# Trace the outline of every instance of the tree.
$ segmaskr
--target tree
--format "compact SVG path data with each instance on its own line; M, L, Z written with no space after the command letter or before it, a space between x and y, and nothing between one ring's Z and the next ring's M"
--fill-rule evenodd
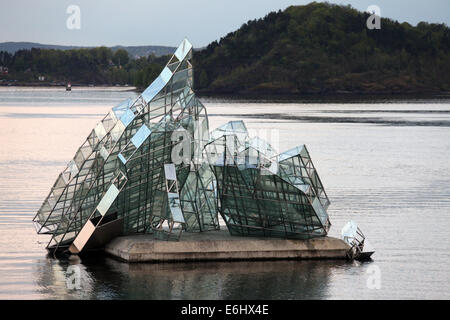
M113 62L118 66L124 66L128 64L129 60L129 56L127 51L123 49L119 49L114 53L113 58Z
M208 78L207 74L205 70L202 70L199 78L199 86L203 88L208 86L209 84Z

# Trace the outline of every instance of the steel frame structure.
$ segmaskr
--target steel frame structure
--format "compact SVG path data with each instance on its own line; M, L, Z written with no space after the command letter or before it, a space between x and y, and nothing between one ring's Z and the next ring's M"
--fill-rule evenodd
M326 235L330 227L330 222L326 211L330 203L322 184L305 146L303 145L277 155L273 147L265 141L259 138L250 138L244 123L240 121L232 121L217 129L211 133L212 138L205 148L205 153L208 157L216 178L218 195L218 210L225 221L231 234L243 236L254 236L292 238L304 239Z

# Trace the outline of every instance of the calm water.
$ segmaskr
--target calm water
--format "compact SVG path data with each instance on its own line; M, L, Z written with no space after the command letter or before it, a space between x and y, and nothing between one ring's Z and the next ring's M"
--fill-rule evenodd
M450 299L450 238L450 99L362 101L321 103L317 101L276 103L270 102L238 102L203 99L208 109L211 129L229 120L243 119L252 133L264 136L281 150L306 143L332 203L329 212L332 224L331 235L338 236L343 225L350 219L356 220L376 251L371 263L334 261L220 262L185 264L125 264L106 257L60 261L47 257L45 248L48 238L36 235L31 220L60 172L94 126L113 105L136 93L115 89L76 88L70 93L63 89L0 88L0 279L0 299L7 299L230 299L366 299L431 298ZM81 267L82 279L80 291L66 288L65 273L71 263ZM380 270L381 289L370 289L366 284L373 270Z

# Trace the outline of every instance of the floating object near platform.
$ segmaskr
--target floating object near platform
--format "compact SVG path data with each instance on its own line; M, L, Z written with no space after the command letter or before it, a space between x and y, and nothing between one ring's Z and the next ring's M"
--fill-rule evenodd
M357 260L362 261L371 260L371 257L375 251L367 247L369 247L366 240L364 235L360 229L354 221L350 221L342 228L341 235L343 240L349 245L349 249L347 253L347 258L350 260Z

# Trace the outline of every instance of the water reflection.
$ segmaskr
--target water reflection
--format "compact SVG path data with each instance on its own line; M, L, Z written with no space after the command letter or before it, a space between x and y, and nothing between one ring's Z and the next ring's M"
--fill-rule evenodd
M105 256L104 257L64 260L59 260L48 258L39 262L35 271L35 277L37 281L38 293L52 299L214 299L318 299L326 296L329 285L330 277L336 269L351 267L351 263L344 261L255 261L181 263L141 264L129 264L117 261ZM73 265L79 267L80 275L80 289L69 289L67 285L68 268Z
M443 127L450 127L450 118L442 119L442 114L439 119L426 119L422 120L406 119L397 119L393 118L391 119L384 117L364 117L360 116L356 117L355 116L347 117L342 116L304 115L297 115L277 113L244 114L231 114L229 113L225 114L211 113L209 117L226 117L260 119L283 120L285 124L289 122L294 123L302 122L317 123L327 123L350 124L367 124L393 126L420 126ZM431 113L444 114L448 116L448 111L444 112L428 112ZM358 110L350 112L353 114L365 113ZM326 111L325 114L331 113L331 111ZM334 113L338 114L343 112L333 112ZM315 113L321 113L323 111ZM412 115L414 112L410 112Z
M43 297L53 299L90 299L95 298L96 286L92 274L85 265L81 264L79 257L75 260L58 260L47 256L46 259L39 260L36 264L35 274L36 284L36 291ZM76 266L79 271L80 286L76 288L71 288L68 284L68 277L73 274L68 271L68 267L72 265Z

